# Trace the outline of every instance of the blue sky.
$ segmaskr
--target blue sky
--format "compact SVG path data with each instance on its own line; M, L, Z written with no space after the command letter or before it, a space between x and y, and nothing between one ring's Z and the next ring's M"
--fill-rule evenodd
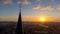
M50 21L60 21L60 0L0 0L0 21L5 21L6 20L6 21L17 21L18 18L18 15L19 15L19 7L21 3L21 14L22 14L22 19L23 21L29 21L29 20L31 21L31 19L32 19L32 22L34 19L42 16L46 16L49 19L51 18L51 20ZM49 18L48 17L49 17ZM33 18L33 19L32 18Z

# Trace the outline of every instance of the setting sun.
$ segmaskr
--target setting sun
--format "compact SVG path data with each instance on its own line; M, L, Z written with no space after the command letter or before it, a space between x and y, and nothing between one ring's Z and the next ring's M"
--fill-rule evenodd
M46 18L45 17L41 17L38 19L42 22L45 22L46 20Z
M40 21L45 21L45 19L44 18L40 18Z

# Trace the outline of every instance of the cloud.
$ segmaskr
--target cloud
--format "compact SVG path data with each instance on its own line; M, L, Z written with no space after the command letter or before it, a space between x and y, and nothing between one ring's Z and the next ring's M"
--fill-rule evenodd
M19 1L17 1L17 4L21 4L21 2Z
M12 4L12 0L3 0L3 4Z
M25 0L21 3L27 5L32 3L27 0Z
M57 9L60 10L60 5L58 5Z
M60 7L57 9L60 10Z
M34 6L33 10L37 10L41 8L39 7L41 6L37 5L35 6Z
M41 0L37 0L35 1L39 1Z
M27 0L25 0L21 2L19 1L17 1L17 4L22 4L27 5L32 3ZM2 0L3 4L12 4L13 3L12 0Z
M40 10L45 11L46 10L51 11L55 9L50 5L45 5L47 6L43 6Z

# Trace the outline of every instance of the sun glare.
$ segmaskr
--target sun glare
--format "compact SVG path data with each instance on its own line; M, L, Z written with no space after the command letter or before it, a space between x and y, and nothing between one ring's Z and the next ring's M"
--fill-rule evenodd
M45 19L43 18L39 19L42 21L45 21Z
M45 22L46 20L46 18L42 17L41 16L39 20L42 22Z

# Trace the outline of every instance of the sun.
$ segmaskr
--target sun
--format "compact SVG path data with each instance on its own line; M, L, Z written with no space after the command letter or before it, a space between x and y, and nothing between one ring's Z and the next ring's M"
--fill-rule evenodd
M39 20L42 22L45 22L46 20L46 18L42 17L41 16Z
M40 21L45 21L45 19L44 18L40 18Z

